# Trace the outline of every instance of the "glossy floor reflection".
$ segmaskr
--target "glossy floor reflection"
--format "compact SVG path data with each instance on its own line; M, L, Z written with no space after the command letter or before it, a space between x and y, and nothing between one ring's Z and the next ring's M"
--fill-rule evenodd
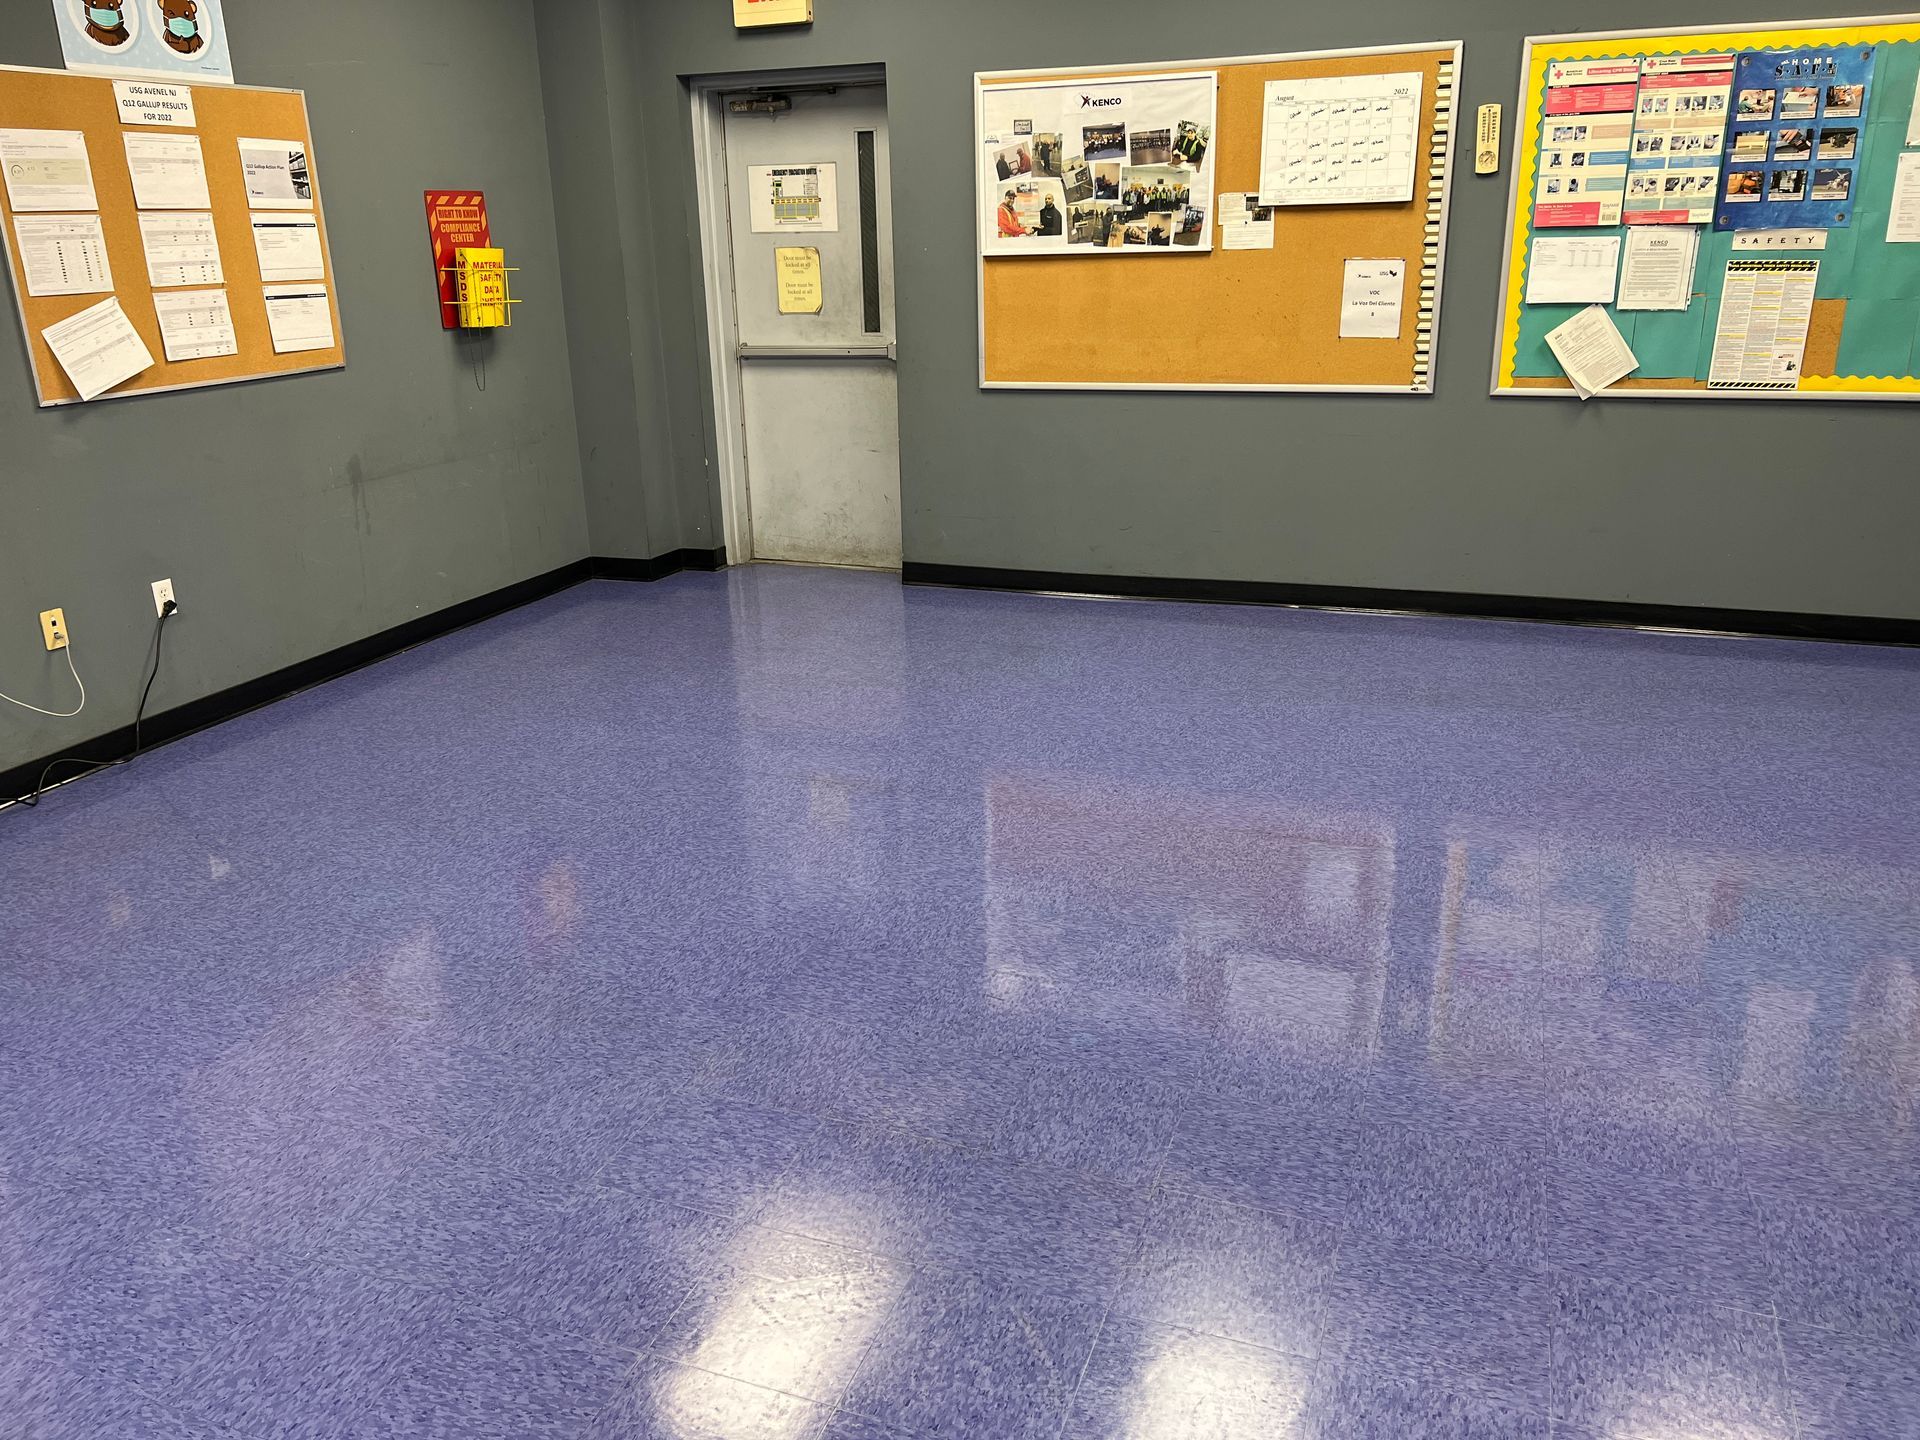
M1119 1440L1915 1440L1920 1419L1920 653L1501 625L904 590L885 577L764 567L643 586L590 584L155 754L0 819L9 912L0 951L0 1434L44 1440L423 1436L699 1440Z

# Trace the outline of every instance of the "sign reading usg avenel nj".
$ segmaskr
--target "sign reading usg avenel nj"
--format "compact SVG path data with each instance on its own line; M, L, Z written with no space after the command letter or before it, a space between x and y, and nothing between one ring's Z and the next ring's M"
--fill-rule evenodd
M809 24L813 22L813 0L734 0L736 28Z

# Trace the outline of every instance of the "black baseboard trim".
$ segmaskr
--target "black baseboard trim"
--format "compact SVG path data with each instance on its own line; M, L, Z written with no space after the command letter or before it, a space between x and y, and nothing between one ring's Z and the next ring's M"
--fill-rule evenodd
M589 562L592 578L628 581L654 581L684 570L699 571L716 571L726 568L727 559L724 547L712 549L683 548L661 556L642 559L610 557L593 557Z
M1906 646L1920 645L1920 620L1555 598L1251 581L1104 575L908 562L903 565L903 584L1110 597L1342 610L1387 611L1453 617L1509 620Z
M725 550L684 549L650 560L584 559L415 619L288 667L147 717L141 726L143 751L184 737L347 674L411 648L565 590L590 579L656 580L683 570L717 570L725 567ZM50 764L69 759L80 763L62 766L48 780L56 785L129 755L135 737L131 723L43 757L0 771L0 806L15 797L31 795Z

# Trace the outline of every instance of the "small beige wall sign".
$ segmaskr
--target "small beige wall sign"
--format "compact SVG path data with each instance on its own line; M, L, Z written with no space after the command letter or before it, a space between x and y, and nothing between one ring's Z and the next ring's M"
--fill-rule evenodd
M748 28L808 24L813 22L813 0L734 0L736 28Z

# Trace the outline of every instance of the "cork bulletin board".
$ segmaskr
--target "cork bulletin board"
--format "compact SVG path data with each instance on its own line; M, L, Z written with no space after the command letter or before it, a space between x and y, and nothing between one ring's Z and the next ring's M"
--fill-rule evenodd
M1453 144L1454 85L1463 48L1456 42L1094 69L977 74L975 106L988 87L1055 79L1113 80L1199 71L1219 72L1214 184L1217 195L1260 190L1265 90L1268 81L1420 72L1424 81L1413 199L1407 203L1282 206L1274 211L1275 243L1271 250L1213 250L1143 259L1072 255L982 256L979 270L981 388L1310 391L1424 394L1432 392ZM1341 314L1346 262L1351 259L1401 259L1409 275L1399 339L1341 339Z
M105 399L339 368L345 364L338 300L305 98L299 91L211 85L191 85L196 124L190 130L166 131L122 124L112 79L50 70L0 66L0 129L80 131L85 139L116 298L155 360L152 367L99 397ZM195 134L199 139L238 353L176 362L166 360L122 133ZM238 142L244 136L298 141L305 145L314 208L280 213L314 216L318 224L325 285L335 341L330 348L276 354L270 332ZM43 337L44 329L110 298L104 293L30 297L10 202L0 185L0 213L16 304L41 407L78 403L80 398Z
M1637 399L1904 400L1920 399L1920 243L1896 226L1901 175L1920 165L1920 124L1914 115L1920 78L1920 15L1767 23L1758 26L1640 30L1529 37L1523 56L1515 129L1515 158L1491 389L1496 396L1570 399L1576 394L1545 337L1586 305L1537 302L1531 288L1540 243L1564 236L1631 241L1646 219L1633 213L1648 108L1663 104L1654 76L1664 68L1721 57L1733 78L1726 102L1715 101L1703 174L1711 175L1711 213L1695 217L1699 251L1683 303L1657 309L1623 306L1629 271L1621 264L1619 298L1603 305L1638 364L1606 390ZM1554 107L1555 84L1577 66L1625 65L1623 91L1637 84L1625 203L1618 215L1557 215L1551 194L1555 125L1585 119ZM1742 350L1742 307L1732 271L1762 265L1798 271L1811 293L1780 379L1746 384L1727 358ZM1753 194L1736 199L1734 174L1752 175ZM1797 152L1786 148L1795 132L1804 137ZM1797 90L1802 109L1787 108Z

